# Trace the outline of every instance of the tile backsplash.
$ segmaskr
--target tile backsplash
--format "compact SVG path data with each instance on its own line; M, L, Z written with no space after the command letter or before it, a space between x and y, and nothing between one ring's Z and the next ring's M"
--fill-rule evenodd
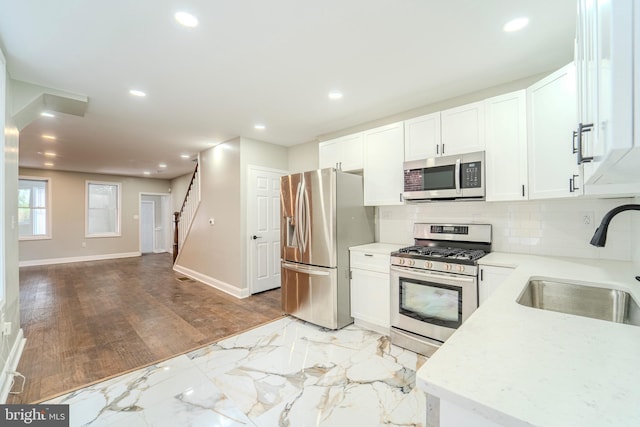
M640 266L640 216L638 212L622 212L612 220L608 231L606 247L602 248L593 247L588 243L605 213L617 206L630 203L640 203L640 197L609 199L574 199L510 202L444 202L413 204L401 206L384 206L377 208L377 241L410 245L413 241L413 224L417 222L454 223L492 223L493 251L555 256L610 259L632 261Z

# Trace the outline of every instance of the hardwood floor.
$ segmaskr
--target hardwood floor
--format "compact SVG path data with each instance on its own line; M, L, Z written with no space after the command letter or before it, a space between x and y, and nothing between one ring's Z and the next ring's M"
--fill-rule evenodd
M17 370L27 378L21 395L11 395L7 403L34 403L73 389L174 356L280 317L280 289L272 290L243 299L239 299L173 272L171 254L152 254L134 258L20 268L21 323L27 342ZM13 391L21 385L17 378Z

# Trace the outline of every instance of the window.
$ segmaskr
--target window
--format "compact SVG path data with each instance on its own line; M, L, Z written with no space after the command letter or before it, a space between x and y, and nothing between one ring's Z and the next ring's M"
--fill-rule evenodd
M51 239L50 210L51 199L50 194L50 178L28 177L20 177L18 188L18 213L19 237L21 240L38 239Z
M86 237L99 237L120 236L121 210L121 183L98 182L87 181L86 194Z

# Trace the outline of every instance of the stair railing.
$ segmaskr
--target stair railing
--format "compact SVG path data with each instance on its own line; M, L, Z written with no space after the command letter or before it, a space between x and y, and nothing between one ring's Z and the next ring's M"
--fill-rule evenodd
M186 193L183 203L179 212L174 212L174 226L173 261L175 262L179 252L182 248L191 226L198 206L200 202L200 187L198 172L198 165L197 163Z

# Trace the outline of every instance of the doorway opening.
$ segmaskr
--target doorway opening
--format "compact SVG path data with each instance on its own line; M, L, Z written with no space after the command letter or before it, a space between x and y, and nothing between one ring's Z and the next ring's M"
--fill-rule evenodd
M171 234L172 224L172 217L170 211L170 195L162 193L140 193L139 222L140 226L139 245L140 254L171 252L172 250Z

